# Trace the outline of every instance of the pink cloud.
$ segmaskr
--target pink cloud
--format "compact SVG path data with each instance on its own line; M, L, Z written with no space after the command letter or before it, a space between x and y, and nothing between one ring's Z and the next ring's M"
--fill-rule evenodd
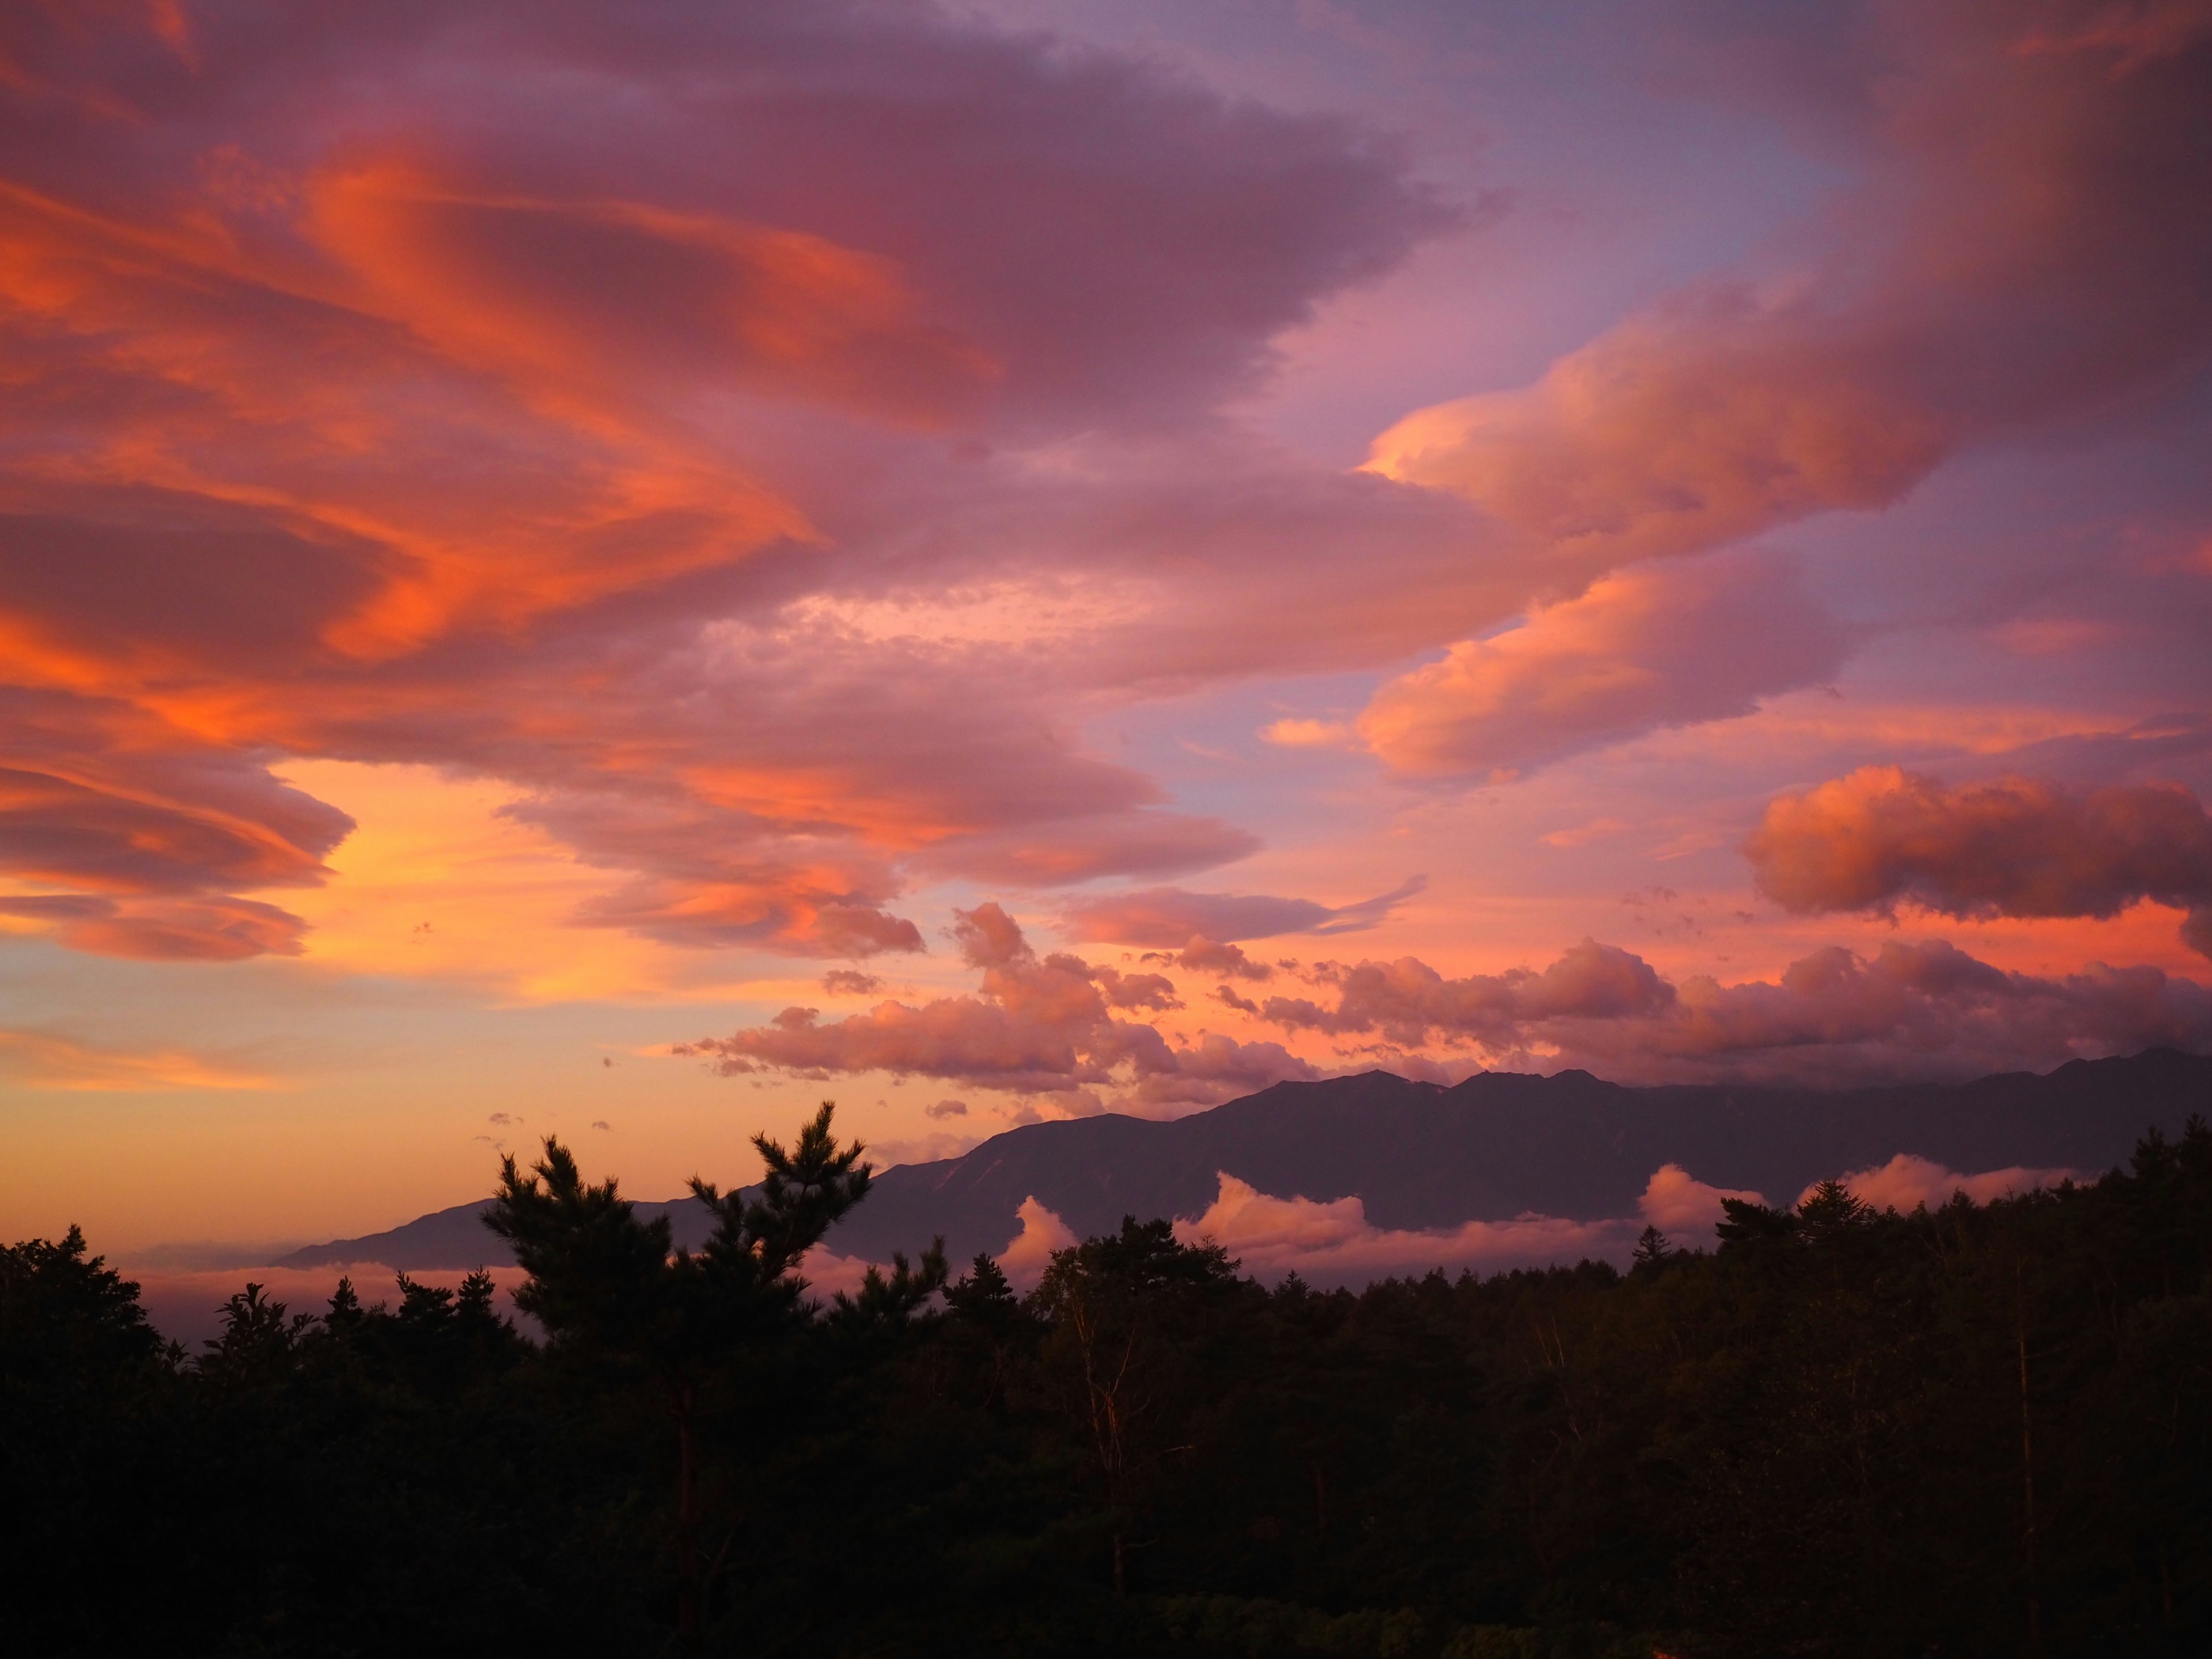
M2171 137L2203 100L2205 18L2194 8L2164 13L2154 53L2114 56L2097 23L2073 34L2039 27L2024 8L1958 3L1850 14L1859 48L1827 69L1865 79L1845 94L1862 112L1863 179L1820 224L1802 268L1686 289L1558 361L1535 385L1420 410L1377 440L1370 465L1389 475L1462 494L1578 572L1719 546L1817 512L1894 502L1956 448L2067 417L2161 379L2212 343L2212 231L2186 207L2212 186L2206 158L2177 151ZM2054 38L2075 41L2071 50L2026 49Z
M1891 911L1900 902L1952 916L2110 917L2143 899L2191 911L2183 935L2196 948L2212 957L2212 821L2190 791L2175 785L2118 785L2085 790L2029 777L1954 787L1893 767L1870 767L1771 804L1744 848L1762 891L1797 914L1845 910Z
M1435 1036L1511 1043L1521 1030L1561 1018L1609 1019L1658 1013L1674 1003L1675 989L1631 951L1585 939L1540 974L1525 969L1452 981L1415 958L1316 966L1316 977L1336 989L1336 1005L1328 1009L1309 999L1269 997L1262 1006L1261 1018L1291 1030L1313 1030L1334 1036L1379 1031L1395 1044L1418 1048Z
M2212 1049L2212 992L2151 967L2092 967L2055 979L2002 971L1942 942L1887 945L1870 958L1831 946L1794 963L1777 981L1723 985L1704 975L1670 984L1632 952L1585 940L1540 974L1528 969L1451 979L1414 958L1319 966L1316 975L1337 992L1334 1006L1310 999L1267 998L1259 1016L1289 1030L1311 1030L1340 1038L1375 1035L1398 1051L1437 1043L1473 1046L1495 1060L1582 1066L1624 1082L1719 1080L1832 1085L1978 1073L2166 1045L2198 1052Z
M1714 1229L1724 1213L1723 1201L1732 1200L1758 1204L1765 1202L1762 1194L1755 1191L1719 1188L1697 1180L1680 1166L1668 1163L1653 1174L1638 1203L1642 1218L1680 1244L1692 1248L1711 1245Z
M1078 1245L1081 1241L1060 1216L1041 1203L1033 1194L1025 1198L1016 1212L1021 1226L1016 1236L995 1259L1016 1289L1024 1291L1034 1287L1048 1267L1054 1253Z
M957 914L956 936L964 958L982 974L980 994L936 999L918 1007L888 1000L867 1012L824 1025L813 1008L788 1007L768 1024L684 1046L676 1052L710 1059L726 1075L772 1067L812 1078L866 1070L934 1077L978 1088L1073 1096L1103 1085L1126 1090L1129 1103L1150 1108L1215 1103L1286 1078L1313 1078L1315 1068L1273 1042L1244 1043L1217 1035L1175 1047L1153 1025L1115 1018L1115 1006L1158 1008L1172 1001L1173 984L1160 975L1126 975L1060 952L1037 957L1012 918L994 902Z
M1222 1172L1216 1199L1200 1216L1176 1220L1176 1235L1188 1244L1207 1240L1224 1247L1247 1275L1270 1280L1294 1273L1322 1287L1393 1276L1416 1277L1435 1268L1490 1272L1563 1260L1624 1254L1635 1228L1625 1220L1580 1222L1530 1215L1508 1221L1471 1221L1454 1229L1418 1231L1376 1228L1366 1220L1363 1200L1355 1196L1327 1202L1267 1195L1238 1177Z
M1899 1152L1884 1165L1841 1175L1838 1179L1858 1199L1877 1209L1893 1209L1908 1213L1923 1205L1933 1210L1949 1201L1954 1194L1963 1194L1978 1205L2026 1193L2075 1177L2079 1172L2065 1169L2029 1169L2018 1166L1965 1176L1918 1156ZM1800 1201L1814 1189L1808 1188Z
M1454 646L1446 656L1382 686L1358 719L1359 735L1394 773L1408 777L1513 778L1571 754L1662 728L1749 713L1765 696L1823 680L1841 667L1844 647L1840 629L1806 593L1794 566L1767 556L1725 555L1668 567L1633 569L1604 578L1579 597L1545 607L1503 633Z

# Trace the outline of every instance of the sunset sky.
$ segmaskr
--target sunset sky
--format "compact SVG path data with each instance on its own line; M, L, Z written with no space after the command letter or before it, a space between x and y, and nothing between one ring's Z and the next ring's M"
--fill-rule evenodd
M26 0L0 23L0 1232L86 1231L122 1257L367 1232L487 1192L498 1156L555 1131L643 1198L754 1173L746 1140L830 1097L883 1163L948 1156L1013 1124L1105 1109L1176 1115L1293 1077L1583 1067L1620 1081L1952 1079L2212 1041L2212 4L2207 1L1070 0L962 5Z

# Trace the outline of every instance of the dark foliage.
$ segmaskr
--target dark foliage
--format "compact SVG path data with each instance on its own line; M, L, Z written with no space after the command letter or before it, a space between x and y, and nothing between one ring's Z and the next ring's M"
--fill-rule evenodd
M312 1316L246 1290L198 1357L161 1344L125 1283L70 1236L0 1253L0 1480L11 1531L0 1586L13 1651L335 1656L471 1650L658 1654L686 1639L727 1654L1616 1656L2197 1654L2212 1641L2212 1130L2144 1139L2129 1167L2091 1185L1910 1215L1873 1212L1832 1186L1787 1211L1733 1203L1709 1253L1644 1239L1632 1264L1385 1283L1357 1294L1243 1280L1224 1255L1137 1219L1063 1253L1025 1298L986 1256L954 1279L934 1249L825 1306L806 1301L795 1264L866 1177L823 1115L769 1163L780 1179L748 1206L720 1200L714 1243L686 1257L552 1144L532 1176L505 1171L501 1224L534 1276L524 1300L548 1337L532 1345L497 1316L481 1274L451 1287L400 1279L393 1302L366 1305L349 1284Z

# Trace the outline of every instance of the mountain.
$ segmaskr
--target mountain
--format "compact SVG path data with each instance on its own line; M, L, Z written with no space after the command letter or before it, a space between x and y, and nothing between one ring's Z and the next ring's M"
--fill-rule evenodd
M1963 1173L2018 1166L2099 1172L2124 1163L2147 1127L2176 1133L2193 1112L2212 1116L2212 1058L2156 1049L2130 1058L2073 1061L2048 1074L2005 1073L1961 1085L1929 1084L1831 1091L1710 1085L1626 1088L1573 1070L1550 1076L1481 1073L1449 1089L1379 1071L1314 1083L1285 1083L1182 1120L1162 1121L1113 1115L1030 1125L989 1139L960 1158L884 1170L867 1199L825 1242L840 1254L879 1260L943 1234L954 1261L1003 1249L1019 1229L1016 1209L1033 1195L1083 1237L1115 1227L1122 1216L1195 1216L1208 1207L1225 1172L1269 1194L1325 1201L1358 1195L1375 1226L1419 1231L1530 1212L1583 1220L1630 1215L1653 1171L1671 1162L1705 1183L1790 1200L1813 1182L1914 1153ZM459 1267L512 1259L478 1222L482 1204L438 1212L389 1232L306 1249L274 1266L374 1260L400 1268ZM696 1244L707 1231L703 1208L689 1198L638 1208L669 1215L678 1243Z
M493 1201L487 1199L429 1213L387 1231L300 1249L266 1265L301 1268L352 1262L375 1262L398 1270L462 1269L513 1263L514 1256L507 1242L487 1231L481 1219ZM637 1202L635 1212L644 1220L665 1212L670 1218L675 1243L695 1250L711 1231L711 1218L698 1200L688 1197L676 1200Z

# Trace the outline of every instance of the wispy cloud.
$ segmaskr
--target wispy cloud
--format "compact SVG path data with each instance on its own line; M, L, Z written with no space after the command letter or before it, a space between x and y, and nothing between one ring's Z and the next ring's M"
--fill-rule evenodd
M147 1092L176 1091L262 1091L283 1086L282 1079L270 1074L181 1048L131 1049L86 1042L49 1032L0 1030L0 1072L20 1087L85 1092Z

